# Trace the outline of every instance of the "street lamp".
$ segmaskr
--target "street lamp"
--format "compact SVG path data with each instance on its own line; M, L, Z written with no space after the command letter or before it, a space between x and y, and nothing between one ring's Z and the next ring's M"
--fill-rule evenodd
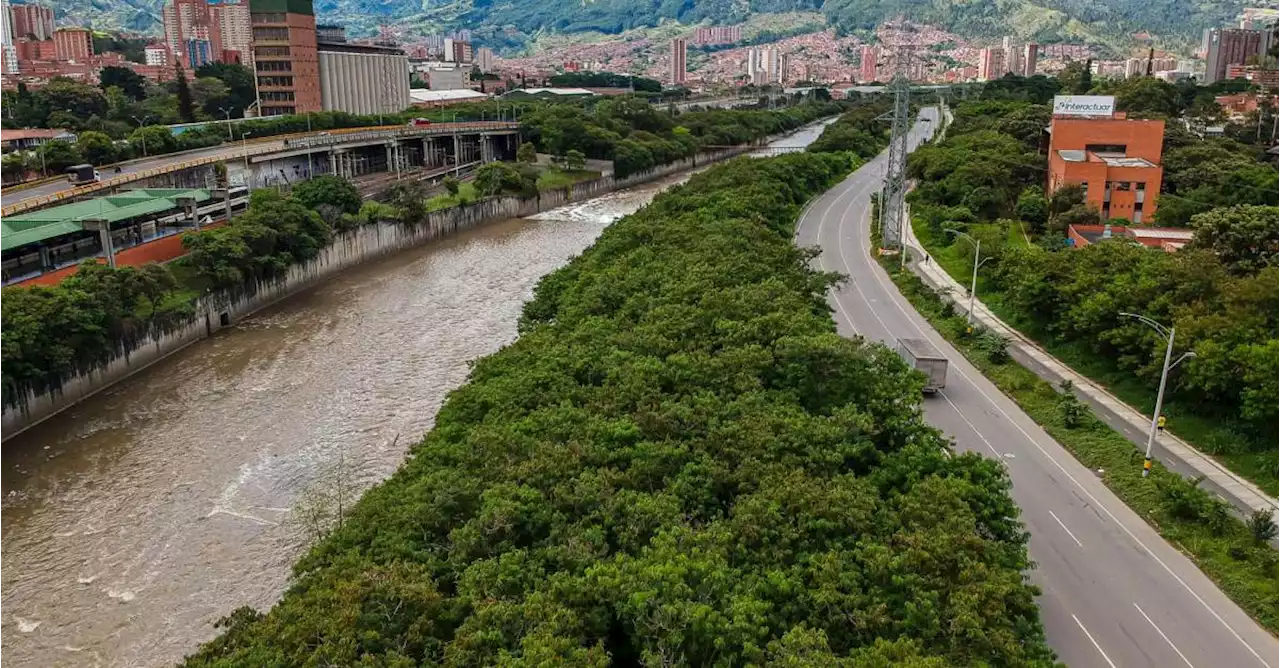
M145 138L145 132L142 132L146 122L151 119L151 115L145 115L140 119L135 115L131 117L139 123L140 130L139 134L141 138L143 147L144 157L147 157L147 150Z
M974 303L976 291L976 283L979 269L981 265L992 258L992 256L979 260L980 252L980 241L969 235L963 232L953 228L944 228L945 231L967 239L974 245L974 262L972 274L971 285L969 292L969 302L967 318L967 323L971 329L974 321Z
M1196 357L1196 353L1189 351L1182 354L1177 360L1170 363L1172 354L1175 335L1175 327L1166 327L1152 319L1142 315L1122 311L1119 315L1137 320L1147 325L1167 339L1166 352L1154 411L1145 452L1142 477L1146 478L1149 474L1152 464L1151 452L1159 424L1167 378L1170 371L1185 359Z
M227 123L228 135L229 141L233 141L234 137L232 131L232 126L230 122L230 117L231 109L227 107L219 107L219 110L225 115Z
M250 184L251 172L247 147L247 139L251 133L246 131L247 132L242 132L242 148L245 170L245 183L247 187Z

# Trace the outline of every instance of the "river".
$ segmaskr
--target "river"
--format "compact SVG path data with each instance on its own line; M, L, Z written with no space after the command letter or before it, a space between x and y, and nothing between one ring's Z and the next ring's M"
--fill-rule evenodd
M447 393L466 381L469 361L493 352L515 339L517 317L539 279L588 247L609 223L640 208L662 190L689 177L685 174L519 220L504 221L352 269L189 348L6 443L0 484L3 488L3 655L10 666L157 666L171 664L215 634L212 623L240 605L268 608L286 587L290 567L308 540L289 512L301 495L338 461L362 488L388 476L402 461L406 448L428 430ZM772 146L805 146L821 132L812 126Z

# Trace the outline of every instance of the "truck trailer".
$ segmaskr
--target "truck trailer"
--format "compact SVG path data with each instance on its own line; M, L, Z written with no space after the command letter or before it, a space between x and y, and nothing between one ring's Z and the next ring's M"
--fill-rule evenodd
M928 394L932 394L944 388L948 365L948 360L925 339L899 339L897 352L912 368L921 372L926 376L926 383L923 391Z

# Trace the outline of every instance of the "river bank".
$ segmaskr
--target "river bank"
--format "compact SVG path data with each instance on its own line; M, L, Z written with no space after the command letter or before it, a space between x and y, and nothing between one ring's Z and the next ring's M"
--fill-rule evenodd
M383 479L401 463L406 447L429 429L446 394L467 379L469 361L493 352L515 339L517 319L537 280L589 246L607 225L693 174L686 172L520 219L497 222L350 268L160 362L6 443L3 475L3 650L14 665L65 666L168 666L214 634L212 622L239 606L269 607L281 594L306 536L289 522L289 509L327 467L340 460L350 463L361 489ZM783 142L805 141L800 133Z

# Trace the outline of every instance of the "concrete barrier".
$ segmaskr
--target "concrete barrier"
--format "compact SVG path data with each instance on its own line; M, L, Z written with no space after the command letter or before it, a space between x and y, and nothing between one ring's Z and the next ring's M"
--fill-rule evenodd
M575 201L580 201L753 151L757 144L706 152L620 179L608 176L528 197L505 196L487 199L468 205L428 213L426 221L416 226L382 221L335 235L334 240L313 259L290 267L282 276L234 290L212 294L197 301L192 319L163 331L155 331L122 346L111 359L63 382L58 388L43 393L29 392L13 405L4 405L1 429L4 441L192 344L246 318L254 312L320 282L349 267L495 221L530 216Z

